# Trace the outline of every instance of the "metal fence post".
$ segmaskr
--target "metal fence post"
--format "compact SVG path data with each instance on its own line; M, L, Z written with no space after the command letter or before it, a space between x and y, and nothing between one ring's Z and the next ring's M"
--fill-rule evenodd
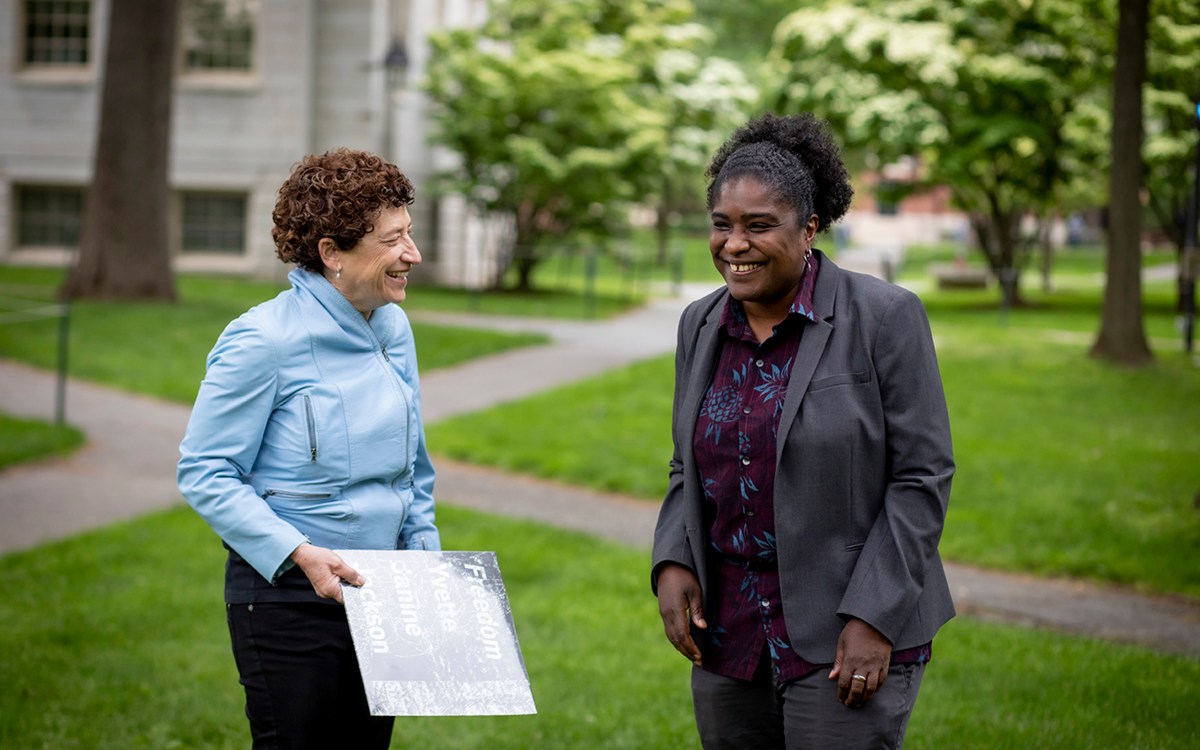
M55 405L55 422L60 427L65 425L65 411L67 376L68 364L70 304L64 301L59 307L57 359L57 375Z
M595 309L595 292L597 269L597 260L595 247L589 244L585 256L585 276L584 307L585 317L590 319L594 317Z

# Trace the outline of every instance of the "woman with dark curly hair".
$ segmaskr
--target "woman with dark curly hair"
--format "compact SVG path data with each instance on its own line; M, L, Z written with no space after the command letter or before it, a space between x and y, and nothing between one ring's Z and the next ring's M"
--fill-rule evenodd
M342 149L303 158L281 187L273 215L278 258L296 266L288 275L293 288L245 313L227 326L207 358L207 368L182 445L178 473L180 491L229 548L225 579L228 624L255 748L388 748L394 719L370 716L342 601L342 584L361 585L364 580L333 549L441 549L434 517L434 472L424 443L416 353L408 318L397 304L405 300L409 271L421 261L408 211L415 189L398 168L369 153Z
M848 210L852 190L837 147L824 123L806 114L786 117L762 115L737 131L718 151L709 168L710 252L726 286L690 305L681 317L677 346L671 477L654 537L652 580L667 638L691 663L695 717L704 748L900 748L937 629L955 614L938 550L954 468L946 405L927 317L916 295L876 278L840 269L812 243Z

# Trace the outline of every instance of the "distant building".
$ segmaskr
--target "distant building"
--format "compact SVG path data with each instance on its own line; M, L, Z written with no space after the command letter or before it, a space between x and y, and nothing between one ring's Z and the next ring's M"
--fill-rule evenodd
M952 205L950 189L944 185L917 190L911 189L920 179L920 163L911 157L905 157L885 166L877 172L867 171L858 176L853 204L844 221L851 243L870 245L893 245L901 248L910 245L932 245L947 241L965 244L971 242L968 217Z
M428 144L428 102L417 89L428 58L427 36L436 29L478 24L485 15L487 0L181 0L180 38L173 107L170 164L172 254L176 270L218 272L277 278L287 270L274 256L270 216L277 188L301 156L343 146L372 150L395 161L418 187L418 202L413 206L414 230L425 259L423 273L447 285L473 286L488 278L487 263L498 240L498 225L473 218L461 198L434 200L423 187L433 173L451 163L452 155ZM0 0L0 47L8 51L0 61L0 263L65 265L78 245L83 202L92 167L110 0Z

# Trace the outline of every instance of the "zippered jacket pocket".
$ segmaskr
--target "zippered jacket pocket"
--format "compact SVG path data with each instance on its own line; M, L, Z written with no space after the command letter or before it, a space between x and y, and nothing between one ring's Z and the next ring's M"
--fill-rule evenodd
M310 463L317 463L317 447L316 425L311 396L304 393L304 407L309 451Z

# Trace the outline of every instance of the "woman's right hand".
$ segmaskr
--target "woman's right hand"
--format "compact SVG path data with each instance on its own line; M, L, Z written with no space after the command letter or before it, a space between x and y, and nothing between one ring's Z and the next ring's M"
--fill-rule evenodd
M365 579L355 570L342 560L342 558L330 549L316 546L306 542L298 546L290 556L293 561L305 573L317 595L322 598L333 599L343 604L342 580L356 587L365 584Z
M701 666L701 653L691 634L691 624L703 630L708 626L704 619L699 581L690 569L676 563L665 563L657 573L657 590L660 612L667 638L677 650L696 665Z

